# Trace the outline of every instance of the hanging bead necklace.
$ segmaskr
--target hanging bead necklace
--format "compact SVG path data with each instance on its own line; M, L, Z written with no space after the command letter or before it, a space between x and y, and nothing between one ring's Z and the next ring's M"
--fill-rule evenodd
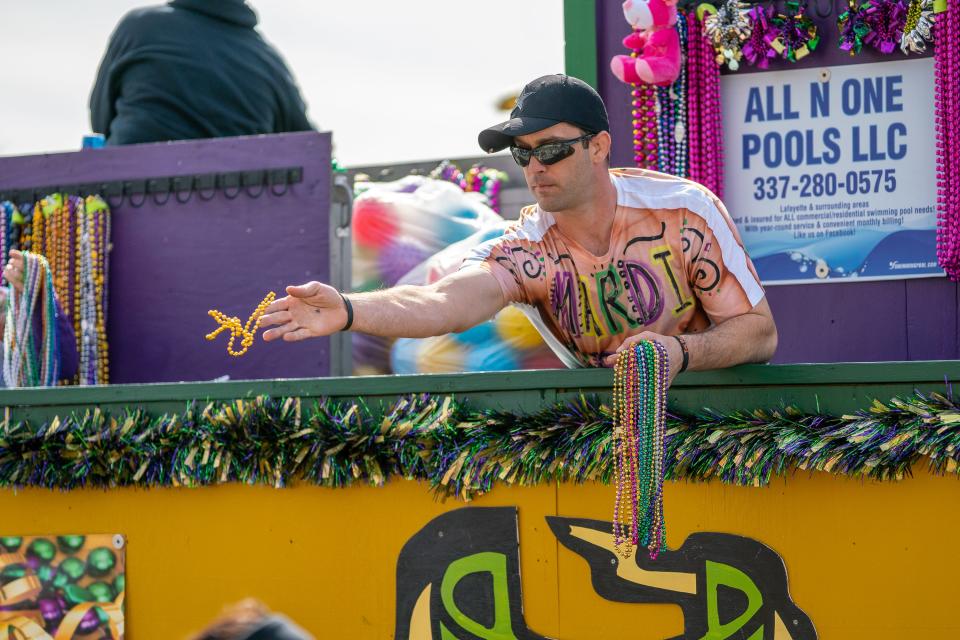
M72 237L72 221L76 206L77 197L67 197L59 219L55 221L58 228L58 232L61 239L60 244L60 255L58 259L58 266L54 273L57 292L63 306L68 314L72 312L75 293L71 285L72 281L71 277L73 266Z
M617 554L624 558L629 558L633 549L628 544L636 530L636 519L632 501L625 494L625 488L629 487L632 494L635 489L634 483L629 480L627 475L631 466L631 435L627 407L632 406L628 399L628 381L635 378L634 368L636 361L632 351L623 351L616 362L613 389L613 433L611 442L613 457L613 473L615 485L615 499L613 519L613 529L614 547ZM629 520L629 527L623 522Z
M23 289L19 294L12 285L7 285L8 304L6 311L6 327L3 338L3 375L7 387L41 386L53 386L59 377L59 340L56 329L56 308L52 278L48 262L43 256L30 252L24 252ZM32 318L39 305L41 313L42 341L38 362L36 352Z
M630 557L635 546L647 546L650 559L655 559L665 546L663 507L663 495L667 385L669 370L666 348L660 342L643 340L632 348L621 352L615 367L613 393L613 432L612 443L615 496L613 523L614 546L616 553L625 559Z
M21 250L28 251L33 249L33 239L34 219L40 214L39 201L33 205L32 213L28 213L24 220L21 235Z
M243 356L253 343L255 335L259 328L261 318L266 309L275 299L275 293L271 291L264 298L249 317L245 325L241 325L238 317L229 317L217 310L209 310L208 314L220 325L217 329L205 336L207 340L214 340L224 329L230 331L230 339L228 343L227 350L230 355L236 357ZM237 337L241 337L241 347L240 351L234 351L234 342Z
M57 309L51 268L42 256L38 256L38 268L42 289L41 295L42 313L42 331L43 347L41 351L41 363L39 383L44 386L55 386L59 380L60 366L60 338L57 329ZM29 326L32 330L32 321Z
M657 167L659 171L686 178L687 165L686 80L686 63L682 61L680 74L675 82L668 87L660 87L656 88L658 121L656 138L658 143ZM687 33L685 16L681 13L677 17L676 29L680 38L681 51L686 51Z
M56 248L55 246L56 266L52 265L55 286L59 296L67 295L69 290L69 272L68 268L69 256L69 223L72 204L70 196L64 196L61 207L55 216L52 225L56 230L55 234Z
M656 105L655 110L657 114L657 144L658 148L657 169L661 172L668 173L672 160L672 151L668 132L670 125L669 112L673 102L669 99L670 87L656 87Z
M8 201L0 202L0 265L5 265L8 260L8 253L9 251L8 242L10 235L8 228L9 221L15 208L14 204Z
M722 118L721 114L722 106L720 98L720 67L712 63L712 48L706 38L701 38L701 51L703 76L701 80L703 101L702 109L706 116L706 123L704 127L701 151L701 160L704 167L706 177L704 183L717 197L722 199L724 184L724 160Z
M77 290L79 298L79 316L80 332L78 336L80 345L79 354L79 372L81 385L95 384L94 377L91 372L91 365L93 361L93 351L91 343L95 334L95 327L90 321L90 312L93 290L92 274L90 254L91 246L90 216L85 209L78 211L77 240L77 272L79 280Z
M61 198L60 194L53 194L42 200L41 205L41 210L43 214L44 221L43 232L43 250L41 253L48 261L51 271L56 270L56 241L55 234L56 228L53 222L55 218L55 214L59 212Z
M636 166L641 168L658 169L657 120L657 94L656 87L646 84L632 85L631 95L632 99L632 105L634 144L634 158Z
M44 227L45 217L43 212L44 206L44 202L42 199L35 207L34 215L32 221L32 245L31 250L41 255L45 255L45 242Z
M696 11L691 11L686 17L687 54L686 75L687 93L684 102L688 111L687 116L686 139L688 163L687 171L689 178L702 184L722 199L723 179L723 156L721 110L719 95L720 87L719 68L714 59L713 45L705 30L705 22L698 18Z
M687 85L687 69L688 33L686 17L682 12L678 13L676 27L679 36L682 59L680 69L680 74L673 86L676 96L674 126L671 132L674 138L676 158L674 169L674 175L686 179L689 170L687 133L689 129L687 118L687 106L688 102Z
M108 350L108 344L106 336L106 314L108 297L107 282L107 257L109 249L110 225L111 218L105 202L100 198L87 197L87 210L93 212L95 233L91 257L93 270L94 292L94 312L93 317L96 328L96 364L95 369L97 384L105 384L109 383Z
M692 180L703 183L703 171L700 161L700 152L705 116L702 110L702 87L700 81L702 73L700 67L701 59L698 53L700 23L696 17L695 11L691 11L686 15L687 33L687 45L685 49L685 61L687 109L687 115L688 123L694 123L687 127L688 161L688 177Z
M636 167L651 169L658 169L658 134L657 91L656 87L645 83L631 85L631 108L633 137L634 160ZM635 50L630 53L633 58L637 58L640 52Z
M960 0L946 0L947 10L936 15L933 31L935 43L935 106L937 201L937 252L939 264L953 280L960 280L960 176L960 151L957 147L960 142L960 51Z

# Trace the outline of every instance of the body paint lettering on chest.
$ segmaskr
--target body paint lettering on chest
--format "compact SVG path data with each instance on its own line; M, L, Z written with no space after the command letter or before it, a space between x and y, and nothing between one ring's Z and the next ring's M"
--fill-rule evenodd
M672 251L668 245L651 248L650 255L654 262L659 263L677 298L679 304L671 311L675 316L683 313L694 305L694 300L686 296L681 289L676 273L671 265Z
M611 334L617 334L623 332L623 327L613 315L615 313L626 322L629 328L635 328L639 326L639 322L630 316L619 300L624 291L623 281L611 263L605 270L596 273L597 292L601 308Z
M664 303L660 284L657 279L643 263L630 260L624 260L619 263L624 278L627 284L628 295L639 317L640 323L647 326L655 322L660 316L663 310Z
M588 282L586 278L567 271L559 271L554 274L554 280L551 295L551 306L552 314L557 320L561 328L572 336L579 337L584 335L598 337L604 335L602 326L597 318L592 305L589 292Z
M557 320L563 330L574 336L580 336L580 316L578 300L579 292L573 273L567 271L557 271L554 276L552 296L552 314Z
M579 285L581 308L581 319L584 335L599 337L605 335L602 326L594 310L589 292L588 278L581 276L579 278Z

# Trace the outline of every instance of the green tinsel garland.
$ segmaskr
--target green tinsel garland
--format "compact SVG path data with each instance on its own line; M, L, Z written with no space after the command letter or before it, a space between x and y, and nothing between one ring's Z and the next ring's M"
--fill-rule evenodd
M229 482L264 483L280 487L295 480L334 488L360 483L380 486L393 476L428 481L438 493L466 499L490 490L495 483L526 485L557 481L611 481L611 411L596 399L584 397L528 415L470 410L445 397L416 396L400 399L385 412L374 412L362 402L315 401L308 406L297 399L260 398L189 406L183 414L152 417L138 410L111 417L97 410L56 419L38 430L25 422L5 426L0 439L0 486L59 488L134 486L197 486ZM960 456L960 408L941 394L920 395L878 403L851 416L808 415L793 409L722 414L708 410L696 416L670 416L667 435L668 479L719 480L739 485L761 486L794 468L881 479L902 479L922 457L933 473L957 473Z

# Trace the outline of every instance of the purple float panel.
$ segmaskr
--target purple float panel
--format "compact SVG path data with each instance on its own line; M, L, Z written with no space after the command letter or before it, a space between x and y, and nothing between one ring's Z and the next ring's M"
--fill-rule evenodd
M227 331L211 342L204 337L218 326L206 312L215 308L244 322L270 290L283 297L285 285L315 280L330 282L331 134L311 132L290 134L139 145L59 154L0 158L0 189L5 189L241 171L302 167L302 181L285 187L257 189L219 189L147 196L139 206L140 198L129 196L112 209L112 250L110 254L108 326L111 383L134 383L207 380L227 376L233 379L314 377L331 375L330 339L319 339L297 344L264 343L259 335L245 356L237 358L227 355Z
M779 348L773 361L778 363L954 359L960 357L957 333L960 328L960 297L957 284L942 278L875 282L774 286L765 288L779 329ZM631 30L623 15L622 3L616 0L604 0L596 2L598 89L607 106L613 141L611 162L613 166L633 166L630 87L615 78L609 68L610 59L616 55L629 53L620 42ZM858 56L851 56L837 47L836 14L832 4L822 1L808 3L808 12L820 28L821 42L815 53L797 63L773 62L768 70L791 69L877 62L892 59L867 48ZM752 73L760 71L744 63L738 73ZM924 56L933 55L931 46ZM817 15L818 9L829 17ZM726 175L728 181L737 177Z
M611 166L618 167L633 167L631 112L632 108L630 93L631 88L617 79L610 69L610 60L616 55L629 54L622 44L622 39L630 34L630 27L624 18L622 3L615 0L598 0L596 4L597 10L596 22L597 30L597 72L598 84L597 89L604 101L607 108L612 139Z

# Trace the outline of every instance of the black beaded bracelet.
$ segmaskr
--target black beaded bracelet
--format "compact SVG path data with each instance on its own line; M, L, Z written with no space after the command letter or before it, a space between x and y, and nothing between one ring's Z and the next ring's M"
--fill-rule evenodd
M345 324L341 331L349 331L353 323L354 318L354 314L352 304L348 298L341 292L337 292L340 296L344 303L347 314L347 319Z
M689 362L689 356L687 347L684 340L679 336L673 336L678 342L681 348L682 352L682 363L678 373L682 373L687 369Z

